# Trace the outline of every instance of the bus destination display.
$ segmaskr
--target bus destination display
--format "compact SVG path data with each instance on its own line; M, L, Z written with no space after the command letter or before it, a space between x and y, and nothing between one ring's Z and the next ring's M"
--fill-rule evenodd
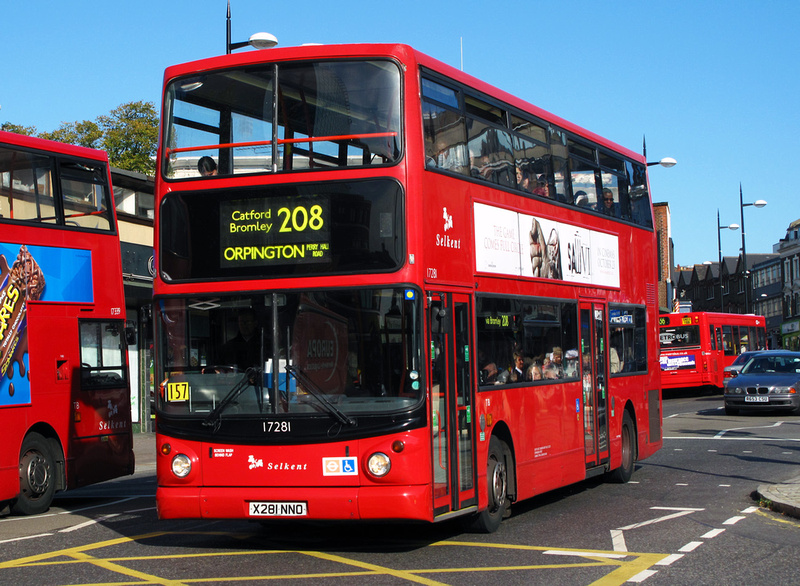
M220 202L220 266L228 268L251 266L268 266L303 263L328 263L331 254L330 243L330 203L327 197L315 196L299 196L301 197L255 198Z

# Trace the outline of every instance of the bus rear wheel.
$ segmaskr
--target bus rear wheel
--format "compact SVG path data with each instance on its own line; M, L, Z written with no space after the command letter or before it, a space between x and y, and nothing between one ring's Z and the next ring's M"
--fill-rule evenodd
M618 468L610 472L609 478L612 482L623 483L627 483L630 479L632 475L636 458L635 430L633 422L628 411L624 411L620 438L621 442L622 462Z
M16 500L11 507L11 513L19 515L30 515L39 514L47 511L52 501L56 489L55 462L53 453L46 439L38 433L31 433L24 439L19 461L20 492Z
M498 529L505 515L509 505L508 492L508 473L506 457L506 448L504 443L495 437L491 437L487 459L488 504L487 508L477 515L473 520L470 527L474 531L485 533L492 533Z

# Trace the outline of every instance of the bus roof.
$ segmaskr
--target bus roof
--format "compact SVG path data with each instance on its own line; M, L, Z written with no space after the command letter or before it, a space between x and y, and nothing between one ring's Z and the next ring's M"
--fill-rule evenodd
M23 147L91 159L104 161L108 161L107 153L105 151L51 140L4 131L0 131L0 143L6 143L18 145Z
M386 57L392 56L406 63L413 62L451 78L495 99L550 122L571 133L575 134L640 163L644 164L645 160L642 155L568 121L528 102L478 79L417 50L405 44L339 44L337 45L304 45L293 47L276 47L268 49L248 51L218 56L171 66L165 70L164 85L172 78L199 72L251 64L309 59L330 58L362 58L379 56Z

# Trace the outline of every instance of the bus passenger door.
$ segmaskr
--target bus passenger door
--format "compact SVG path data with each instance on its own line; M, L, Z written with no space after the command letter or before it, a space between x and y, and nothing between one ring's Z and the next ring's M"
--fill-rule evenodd
M471 306L469 295L442 293L428 293L428 329L430 344L429 353L429 374L432 408L432 426L434 515L439 515L477 504L474 479L474 465L471 348Z
M718 379L713 382L716 384L722 385L724 378L722 374L724 358L722 330L720 326L711 325L710 328L712 338L710 346L711 348L711 370ZM701 344L700 353L704 352L703 344Z
M580 319L583 390L583 412L586 468L592 468L609 461L607 402L607 391L608 371L605 305L600 303L580 302Z

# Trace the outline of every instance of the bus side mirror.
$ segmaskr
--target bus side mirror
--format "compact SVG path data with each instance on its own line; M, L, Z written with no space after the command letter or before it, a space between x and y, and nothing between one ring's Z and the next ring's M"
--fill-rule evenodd
M127 320L126 324L124 329L126 342L128 346L136 345L137 340L136 331L136 327L133 321Z
M447 319L447 310L442 307L440 303L433 303L430 308L430 324L431 332L435 334L440 334L449 333L449 320Z

